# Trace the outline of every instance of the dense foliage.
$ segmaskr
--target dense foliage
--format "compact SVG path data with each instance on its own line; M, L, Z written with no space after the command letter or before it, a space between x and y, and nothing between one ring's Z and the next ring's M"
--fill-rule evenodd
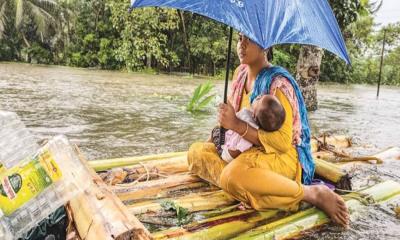
M35 63L55 64L106 69L119 69L131 71L150 69L157 71L174 71L189 72L193 74L222 75L226 59L226 47L228 27L198 15L171 9L149 8L128 11L129 0L0 0L0 61L21 61ZM379 8L379 1L357 0L329 0L343 33L352 62L352 66L347 66L340 60L326 51L321 68L321 81L330 81L344 83L375 83L378 78L383 31L375 26L373 16L375 10ZM400 85L400 68L397 63L400 58L400 23L386 27L387 38L383 72L383 83ZM281 65L295 73L300 46L281 46L274 49L274 63ZM237 57L232 55L236 62L232 66L237 65Z

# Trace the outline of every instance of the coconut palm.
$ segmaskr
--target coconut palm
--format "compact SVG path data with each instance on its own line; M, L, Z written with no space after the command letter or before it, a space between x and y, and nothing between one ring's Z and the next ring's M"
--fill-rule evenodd
M17 31L20 33L23 40L27 47L30 47L30 44L25 35L23 29L28 20L32 21L36 28L36 33L44 42L44 37L48 35L50 29L56 29L56 19L58 15L58 3L53 0L0 0L0 39L5 36L5 30L8 24L12 24L12 23L7 15L7 11L10 9L15 12L14 23L13 23Z
M71 24L75 21L77 16L76 11L76 7L79 3L75 0L62 0L60 1L59 2L59 12L58 23L60 31L57 33L61 35L61 36L64 46L68 46L70 43L72 25Z
M7 18L6 13L7 1L5 0L0 0L0 39L2 39L4 35L4 33L6 26Z

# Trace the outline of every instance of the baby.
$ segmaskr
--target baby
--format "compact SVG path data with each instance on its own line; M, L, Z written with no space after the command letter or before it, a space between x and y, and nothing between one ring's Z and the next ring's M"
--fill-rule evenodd
M240 119L246 122L251 126L257 129L261 128L263 131L272 132L280 129L285 119L285 112L283 107L277 98L271 95L265 95L261 95L254 100L250 109L245 108L236 113L236 116ZM242 137L239 133L229 130L225 134L225 144L220 147L220 136L219 138L220 127L215 127L212 132L212 141L216 146L218 152L222 159L228 162L233 160L243 152L247 150L253 146L253 144Z

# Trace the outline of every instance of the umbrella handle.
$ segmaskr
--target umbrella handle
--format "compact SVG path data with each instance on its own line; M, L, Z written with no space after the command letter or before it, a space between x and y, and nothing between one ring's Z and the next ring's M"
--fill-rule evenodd
M229 71L231 55L231 49L232 43L233 29L234 28L230 27L229 37L227 53L226 72L225 78L224 95L224 103L227 103L228 81L229 79ZM220 127L220 144L221 148L222 146L225 142L225 135L226 129L225 129L222 127Z

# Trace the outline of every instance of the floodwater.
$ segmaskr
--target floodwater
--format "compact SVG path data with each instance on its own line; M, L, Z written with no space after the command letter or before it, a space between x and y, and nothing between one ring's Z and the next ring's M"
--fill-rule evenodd
M216 121L216 104L221 101L223 81L214 81L216 98L216 102L202 113L194 115L186 111L185 107L197 85L208 80L181 76L134 74L63 67L8 63L0 63L0 110L14 111L19 115L30 130L40 139L47 139L59 134L63 134L80 147L89 160L151 154L187 150L192 142L205 140ZM340 85L321 85L318 90L319 97L319 110L310 114L310 119L314 136L326 132L344 134L353 136L361 153L369 154L390 146L400 146L400 88L390 87L381 87L380 99L376 99L376 87L357 85L348 86ZM400 239L400 220L396 219L390 206L369 207L351 227L349 231L344 232L332 227L312 234L307 238L314 239ZM393 166L384 166L378 169L371 167L355 176L356 186L362 186L373 179L382 178L400 181L400 163L393 163Z

